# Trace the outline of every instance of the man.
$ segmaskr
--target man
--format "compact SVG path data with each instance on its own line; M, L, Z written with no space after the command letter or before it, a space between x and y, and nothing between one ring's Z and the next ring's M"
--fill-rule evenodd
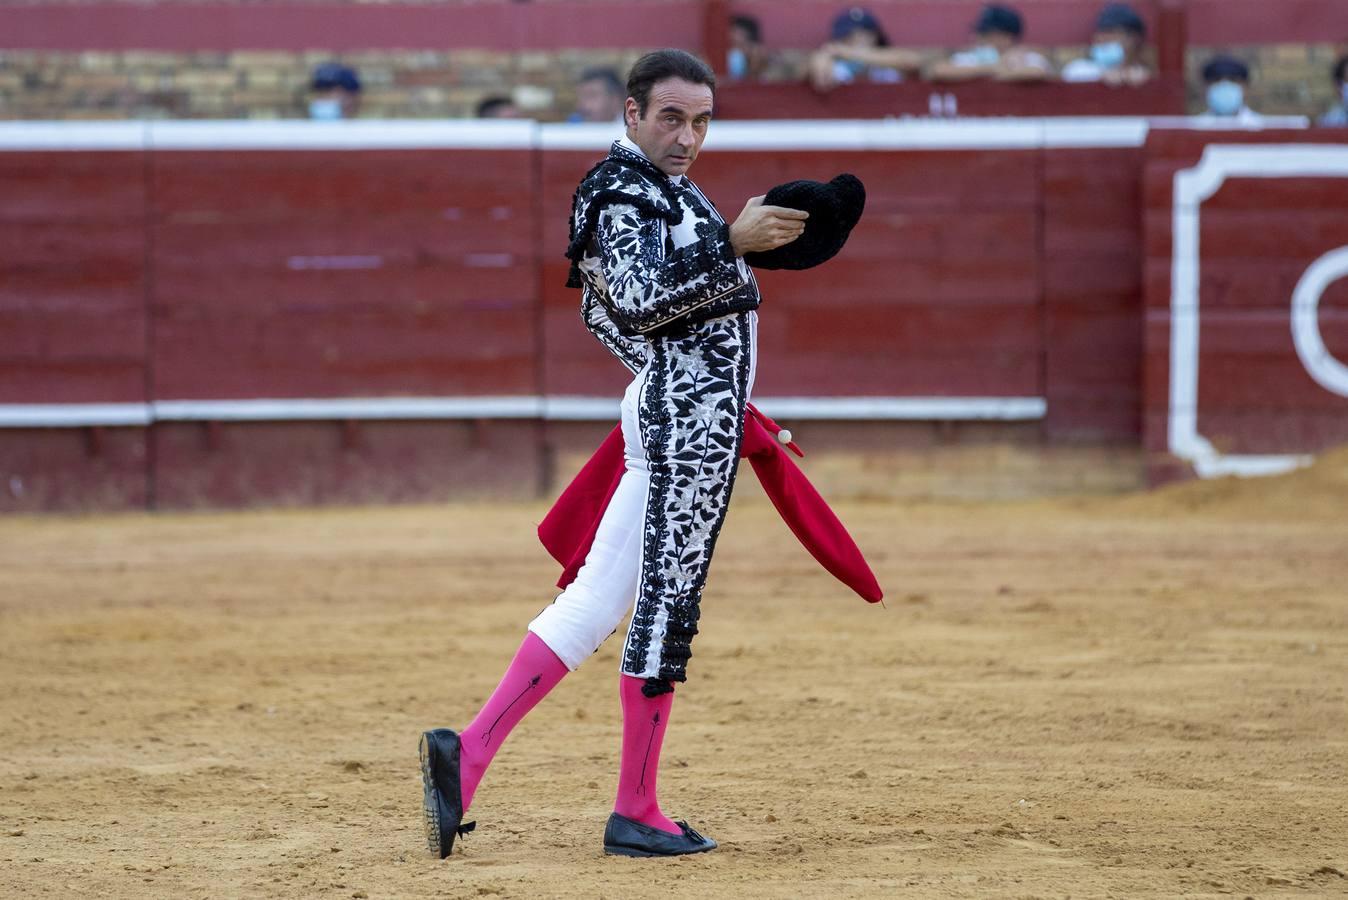
M316 120L335 120L355 118L358 114L361 100L361 84L355 71L339 63L329 62L318 66L314 71L311 82L311 96L308 107L309 118Z
M457 835L474 827L461 822L484 772L511 729L566 675L594 652L634 606L623 647L619 691L624 714L618 797L604 834L605 853L633 856L668 856L710 851L717 843L663 814L655 792L660 755L676 683L685 681L706 575L733 485L755 363L757 284L742 255L781 247L802 234L807 213L765 205L753 197L729 226L685 174L697 158L711 120L716 79L704 62L681 50L660 50L638 59L628 78L624 108L626 134L584 178L574 197L568 257L573 261L568 285L582 288L581 313L588 328L634 375L621 406L626 465L575 580L530 623L525 639L492 697L462 733L440 728L423 734L422 759L429 845L444 858Z
M973 47L931 67L927 74L929 80L941 82L962 82L986 78L1011 82L1032 82L1048 80L1053 75L1052 66L1045 57L1022 46L1023 21L1019 12L1007 6L991 4L983 9L973 28L975 41Z
M1199 118L1212 123L1238 126L1262 124L1263 117L1249 108L1246 102L1246 94L1250 78L1249 68L1243 61L1227 55L1218 55L1209 61L1202 70L1202 76L1206 86L1205 99L1207 108Z
M756 17L744 15L734 15L729 19L729 49L727 53L727 73L731 81L754 80L760 78L767 65L767 55L762 40L761 24Z
M831 25L831 39L811 56L809 74L811 84L817 91L826 92L840 85L866 81L881 83L896 83L902 81L905 73L917 73L923 62L917 53L892 46L877 17L870 11L861 7L853 7L839 13Z
M1333 82L1335 87L1335 106L1318 119L1318 125L1329 127L1348 127L1348 56L1343 56L1337 60L1332 73Z
M1100 82L1115 86L1144 84L1151 78L1151 71L1141 57L1147 28L1140 15L1126 3L1110 3L1100 14L1097 20L1088 58L1077 59L1070 62L1062 69L1062 81L1075 83Z
M622 123L625 93L623 85L617 73L612 68L592 68L584 71L577 83L575 109L567 121L573 123Z

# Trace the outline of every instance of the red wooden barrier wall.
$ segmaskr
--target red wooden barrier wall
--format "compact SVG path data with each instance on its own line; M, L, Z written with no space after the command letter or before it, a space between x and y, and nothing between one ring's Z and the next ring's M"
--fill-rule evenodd
M1274 470L1305 454L1348 441L1348 381L1336 387L1319 383L1299 356L1293 334L1292 297L1314 262L1348 245L1348 145L1331 132L1204 134L1156 130L1148 141L1146 173L1146 337L1145 442L1150 451L1171 453L1208 474ZM1312 324L1325 343L1318 366L1348 366L1348 281L1340 276L1328 281ZM1208 183L1195 199L1176 195L1176 176L1185 171ZM1176 230L1185 228L1186 215L1198 246L1192 250L1176 242ZM1185 414L1193 418L1192 434L1211 448L1183 441ZM1190 265L1196 289L1190 294L1183 289L1182 266ZM1184 382L1192 385L1192 399L1182 400L1174 391ZM1197 333L1192 344L1182 337L1186 321Z
M0 158L0 405L374 397L618 397L625 373L580 326L576 292L565 289L566 216L575 182L601 151L518 147L501 149L10 151ZM1038 426L1045 441L1136 442L1167 452L1175 172L1196 166L1207 144L1316 143L1333 139L1309 134L1154 132L1147 147L1034 145L1007 138L1003 148L973 144L945 149L708 150L695 170L700 184L732 219L746 197L783 180L853 171L869 186L868 212L842 254L827 266L806 273L765 273L758 397L1045 398L1047 412ZM0 507L13 509L432 499L483 493L536 496L561 429L526 412L492 420L477 412L431 420L347 421L337 414L306 422L160 421L150 427L0 428ZM1346 399L1315 382L1295 355L1289 324L1289 295L1313 260L1348 243L1348 178L1232 178L1201 206L1202 337L1196 407L1201 432L1224 453L1249 456L1310 452L1348 439ZM1348 360L1348 283L1335 280L1323 293L1318 322L1330 356Z

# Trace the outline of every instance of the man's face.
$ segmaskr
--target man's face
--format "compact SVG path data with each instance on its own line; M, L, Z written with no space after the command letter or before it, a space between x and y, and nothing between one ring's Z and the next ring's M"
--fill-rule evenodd
M879 46L879 34L871 29L858 27L852 29L839 43L852 48L861 49L867 49Z
M665 175L682 175L689 169L704 141L713 110L713 94L710 86L691 83L679 78L669 78L655 83L651 90L645 115L641 116L635 99L627 97L625 115L628 135Z
M581 82L577 87L576 109L584 122L611 122L617 119L623 109L622 97L611 91L609 86L603 79L591 79Z

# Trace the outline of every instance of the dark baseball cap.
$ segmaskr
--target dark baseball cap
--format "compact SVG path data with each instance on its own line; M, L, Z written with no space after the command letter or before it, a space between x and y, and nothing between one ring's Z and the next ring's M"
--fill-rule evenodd
M1096 27L1097 31L1123 30L1142 36L1146 34L1146 27L1142 18L1132 7L1125 3L1111 3L1102 10L1097 20Z
M1240 60L1228 55L1219 55L1210 60L1203 68L1202 75L1204 82L1209 84L1225 80L1248 82L1250 74L1248 66Z
M313 90L323 90L340 89L355 93L361 91L361 85L355 70L339 63L330 62L319 65L314 71L311 84Z
M1023 21L1021 15L1015 10L1007 6L995 4L990 4L983 9L974 25L974 32L981 35L991 33L1004 33L1019 38L1023 32Z
M855 30L867 30L875 32L880 35L883 42L884 34L883 29L878 19L867 9L860 7L853 7L838 14L833 21L831 29L832 40L843 40Z

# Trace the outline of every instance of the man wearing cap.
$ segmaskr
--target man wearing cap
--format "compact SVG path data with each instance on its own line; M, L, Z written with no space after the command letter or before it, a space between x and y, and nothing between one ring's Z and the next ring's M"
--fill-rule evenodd
M983 9L973 26L974 44L970 49L955 54L948 60L936 64L927 71L928 79L941 82L961 82L987 78L1001 81L1022 82L1045 81L1053 76L1052 66L1045 57L1021 45L1024 25L1020 13L1008 6L990 4Z
M662 813L657 797L658 766L676 684L685 681L707 573L734 482L756 362L758 287L743 255L780 248L803 234L807 213L750 200L733 224L728 224L686 175L703 143L712 115L715 78L704 62L681 50L661 50L638 59L627 80L624 114L626 133L582 180L573 199L568 256L572 262L568 286L581 288L581 313L588 328L633 375L620 407L626 465L598 524L583 565L564 591L530 623L524 640L492 696L466 730L435 729L422 734L422 763L428 844L444 859L469 825L461 822L485 771L511 729L566 675L596 651L633 609L621 651L622 752L617 797L603 837L605 853L632 856L672 856L710 851L717 843Z
M1146 26L1140 15L1130 6L1124 3L1111 3L1103 9L1097 20L1088 58L1072 60L1063 69L1061 75L1063 81L1076 83L1097 82L1118 86L1143 84L1151 78L1151 71L1141 57L1146 33Z
M316 67L311 80L311 95L308 107L309 118L316 120L334 120L355 118L359 111L361 96L361 85L355 70L339 63L329 62Z
M1243 61L1228 55L1218 55L1210 60L1203 68L1202 75L1206 88L1205 96L1206 111L1198 118L1208 124L1215 124L1239 126L1255 126L1263 124L1263 116L1250 109L1246 102L1246 93L1250 78L1249 68Z
M1343 56L1336 61L1332 73L1332 78L1335 92L1334 105L1331 109L1319 117L1317 124L1323 127L1348 127L1348 56Z
M915 52L893 47L878 19L871 11L861 7L853 7L839 13L831 24L831 40L812 54L809 69L810 83L819 91L828 91L840 85L868 81L879 83L896 83L902 81L905 73L917 73L923 61Z

